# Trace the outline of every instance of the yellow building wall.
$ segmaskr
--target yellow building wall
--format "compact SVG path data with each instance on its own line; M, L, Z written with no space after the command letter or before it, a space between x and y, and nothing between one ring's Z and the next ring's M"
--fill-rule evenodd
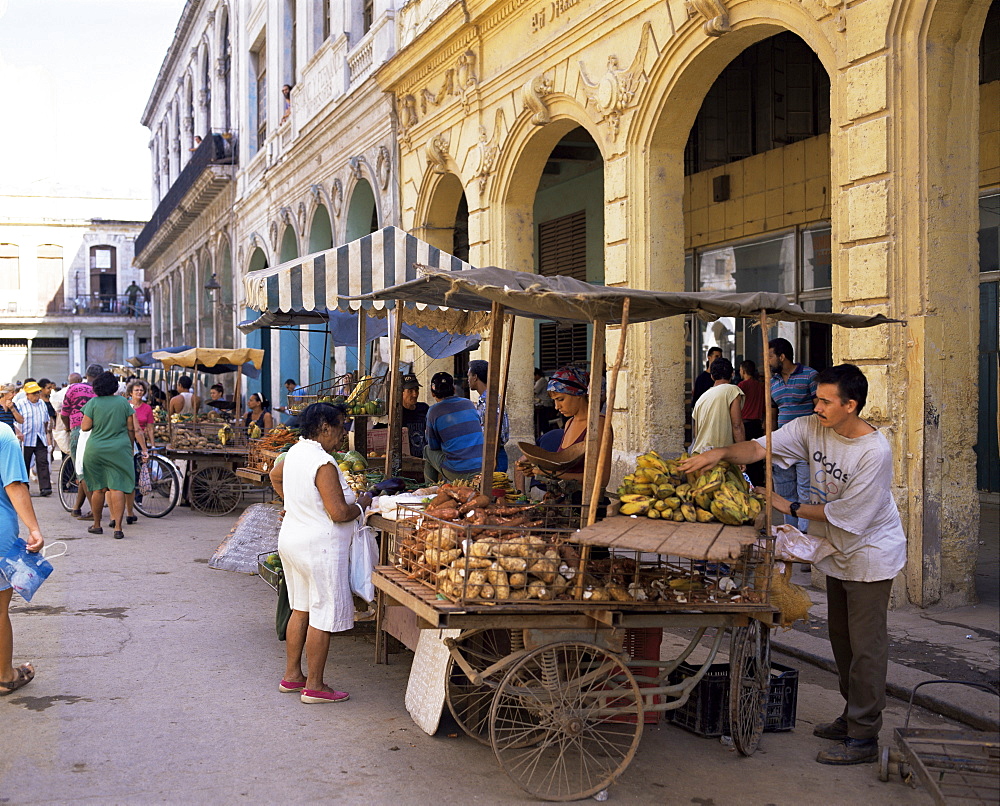
M828 219L830 215L830 175L829 136L824 134L722 166L685 177L684 215L685 219L685 248L690 249L751 236L766 232ZM723 202L713 202L712 184L715 178L728 173L730 179L730 200Z

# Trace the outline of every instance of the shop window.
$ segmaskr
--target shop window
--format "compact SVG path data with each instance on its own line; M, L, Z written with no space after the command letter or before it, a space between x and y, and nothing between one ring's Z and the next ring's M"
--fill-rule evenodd
M560 275L587 281L586 250L586 211L579 211L572 214L538 224L538 257L539 273L546 276ZM538 326L538 366L545 371L550 371L566 364L585 364L589 361L587 324L578 323L569 325L543 323Z

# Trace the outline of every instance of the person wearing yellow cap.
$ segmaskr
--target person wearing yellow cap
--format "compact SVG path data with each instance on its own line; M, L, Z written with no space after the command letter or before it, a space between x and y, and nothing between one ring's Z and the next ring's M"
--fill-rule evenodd
M15 404L24 421L20 426L23 440L23 454L26 467L30 470L32 457L34 458L40 496L46 497L52 494L48 454L48 429L50 418L47 405L41 399L42 388L34 381L28 381L21 390L25 393L25 399Z

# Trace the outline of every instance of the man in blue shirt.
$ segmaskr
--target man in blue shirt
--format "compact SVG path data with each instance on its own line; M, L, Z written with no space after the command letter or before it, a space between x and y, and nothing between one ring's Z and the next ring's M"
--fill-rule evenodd
M33 553L42 549L44 542L32 505L28 488L28 475L19 441L11 428L0 422L0 553L6 554L12 547L18 535L18 515L28 528L27 549ZM5 576L0 573L0 696L5 696L30 682L34 676L34 670L30 662L14 668L12 649L13 636L8 611L13 591Z
M448 373L440 372L432 377L430 387L431 394L437 402L428 409L426 431L427 441L423 451L425 482L438 482L442 476L449 481L459 478L466 478L481 472L484 441L483 431L476 408L468 399L455 396L454 378Z
M41 497L46 497L52 495L52 490L48 457L48 434L50 418L45 402L40 399L42 390L41 386L33 380L24 384L25 399L16 405L24 421L20 425L23 441L23 457L26 467L30 469L32 458L34 458Z
M776 338L769 341L768 362L772 373L771 388L772 407L776 409L777 419L776 424L779 428L801 417L812 415L817 388L816 370L795 362L792 345L785 338ZM775 491L789 501L808 502L810 483L808 462L798 462L787 468L773 464L773 475ZM794 526L802 532L807 532L808 521L795 515L785 515L785 523Z

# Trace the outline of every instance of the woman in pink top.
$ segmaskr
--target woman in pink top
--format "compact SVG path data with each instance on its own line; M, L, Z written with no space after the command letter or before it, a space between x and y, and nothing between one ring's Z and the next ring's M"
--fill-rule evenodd
M148 394L149 388L145 381L141 379L132 379L126 387L126 398L134 409L136 449L142 463L146 462L148 458L148 450L154 446L154 425L155 417L151 406L142 399ZM136 523L138 519L134 512L135 492L126 494L126 523L130 525ZM138 485L139 462L136 462L136 484ZM110 525L114 528L113 521Z

